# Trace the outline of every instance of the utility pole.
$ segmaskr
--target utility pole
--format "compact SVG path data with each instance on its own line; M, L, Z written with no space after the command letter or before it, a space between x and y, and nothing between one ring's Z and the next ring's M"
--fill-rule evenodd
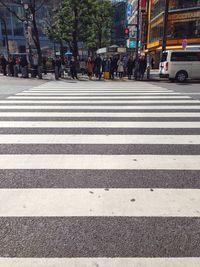
M138 60L139 54L139 47L140 31L140 0L138 0L137 5L137 25L136 23L137 32L136 47L136 60Z
M169 9L169 1L171 0L165 0L165 5L164 18L163 33L163 38L162 47L162 51L163 53L166 49L167 43L167 33L168 25Z
M10 53L8 40L8 36L7 25L5 19L2 17L0 17L0 19L4 25L5 35L5 39L6 47L8 56L9 58Z

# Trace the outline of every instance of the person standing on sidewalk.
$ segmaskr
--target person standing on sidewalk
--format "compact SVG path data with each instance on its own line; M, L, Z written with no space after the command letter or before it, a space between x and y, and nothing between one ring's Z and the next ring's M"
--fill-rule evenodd
M144 79L144 75L146 71L147 65L147 60L145 56L144 55L140 57L139 62L139 79L142 80Z
M1 56L0 59L0 64L2 68L3 74L5 77L7 74L7 61L5 57L3 56Z
M11 55L8 60L8 66L9 74L10 76L14 77L14 66L15 64L14 59Z
M73 56L70 62L70 70L71 76L74 81L75 77L78 81L77 70L77 63L74 57Z
M115 62L113 58L111 56L110 59L110 71L109 69L110 75L110 79L113 80L114 80L115 65Z
M91 58L92 57L89 57L87 63L86 67L88 76L90 81L91 80L92 80L93 71L94 67L94 64Z
M119 76L119 78L122 79L123 78L124 70L124 63L122 59L120 58L117 63L118 67L117 72L118 70Z
M95 69L96 78L100 79L99 80L99 81L101 80L103 69L102 71L103 66L103 62L100 56L99 54L95 60L95 65L94 69Z
M129 57L127 64L127 71L128 79L131 80L133 72L134 64L132 57Z
M24 56L25 57L21 57L20 64L22 72L22 78L28 78L28 62L26 57Z

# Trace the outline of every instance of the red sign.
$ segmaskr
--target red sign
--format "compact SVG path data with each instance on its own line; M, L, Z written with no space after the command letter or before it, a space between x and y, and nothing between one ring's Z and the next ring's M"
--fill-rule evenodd
M141 0L141 11L145 11L146 9L146 0Z

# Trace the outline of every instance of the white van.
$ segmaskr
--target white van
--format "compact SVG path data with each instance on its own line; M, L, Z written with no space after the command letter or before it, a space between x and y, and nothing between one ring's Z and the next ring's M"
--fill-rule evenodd
M167 51L163 52L161 59L159 70L159 74L161 78L167 78L172 81L175 80L179 82L184 82L188 79L200 79L200 51L196 50L187 51L187 50L181 51L183 50L170 50L172 51Z

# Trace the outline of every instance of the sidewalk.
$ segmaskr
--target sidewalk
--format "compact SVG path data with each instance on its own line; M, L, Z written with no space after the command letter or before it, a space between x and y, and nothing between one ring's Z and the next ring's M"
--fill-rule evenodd
M159 76L159 69L154 69L152 70L151 68L150 75L150 81L153 80L154 81L158 81L159 80L160 81L161 80Z

